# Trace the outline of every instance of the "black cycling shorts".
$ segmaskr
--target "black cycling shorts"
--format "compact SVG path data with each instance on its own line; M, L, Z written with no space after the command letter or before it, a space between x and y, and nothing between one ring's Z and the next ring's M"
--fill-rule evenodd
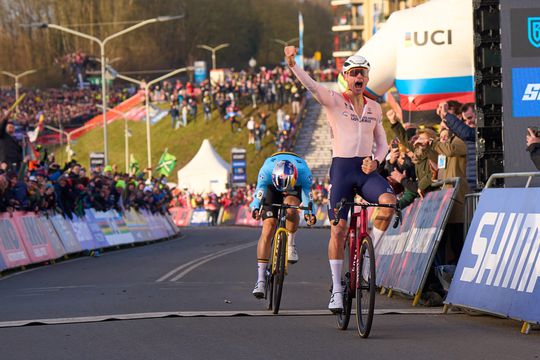
M301 190L299 187L295 187L293 191L283 192L276 190L274 186L268 186L263 205L262 219L264 220L270 218L277 218L278 214L278 208L270 205L273 204L282 204L285 197L289 196L293 196L297 198L301 201L301 196L300 192Z
M368 202L377 203L380 195L387 193L394 194L393 190L386 179L384 178L376 171L366 175L362 170L363 157L345 158L336 157L332 159L330 171L330 189L328 214L330 221L335 219L334 209L336 208L336 203L345 198L347 202L352 202L356 193ZM344 206L340 212L339 218L347 220L350 207Z

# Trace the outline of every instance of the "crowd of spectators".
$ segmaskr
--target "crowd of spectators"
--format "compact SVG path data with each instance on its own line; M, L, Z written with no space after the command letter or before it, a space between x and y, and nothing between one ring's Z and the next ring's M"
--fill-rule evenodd
M18 112L13 112L11 116L11 120L15 121L18 125L23 127L34 126L39 119L40 115L43 115L45 123L53 126L72 127L81 126L84 122L101 113L101 110L96 106L101 104L101 90L90 88L79 89L73 88L61 88L57 89L47 89L43 90L35 89L25 89L20 92L25 94L25 98L21 102L18 107ZM109 106L112 107L125 100L131 95L127 89L119 88L111 88L109 91ZM0 103L3 106L15 103L15 91L12 89L0 89Z
M84 210L92 208L98 211L114 210L121 212L131 209L146 209L154 213L158 212L164 214L172 197L170 191L165 182L155 179L149 182L141 175L136 176L122 173L115 171L115 167L109 166L102 168L98 167L89 172L77 162L72 162L60 167L56 162L42 161L38 166L29 171L25 162L18 173L14 171L6 171L6 163L0 163L0 212L25 211L32 211L36 212L49 211L60 213L69 218L84 215Z

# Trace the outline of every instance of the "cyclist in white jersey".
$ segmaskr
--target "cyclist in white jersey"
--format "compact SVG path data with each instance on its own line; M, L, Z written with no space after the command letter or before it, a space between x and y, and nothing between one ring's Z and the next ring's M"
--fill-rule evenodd
M293 59L297 52L295 46L287 46L284 50L287 63L291 70L324 108L331 129L333 158L330 173L330 199L328 216L332 220L336 217L333 210L342 198L352 201L356 192L369 202L385 204L396 204L396 198L387 181L375 171L388 152L388 146L385 132L382 126L382 110L377 102L364 96L364 92L369 78L370 65L366 59L358 55L351 56L344 62L343 73L348 89L342 94L329 89L313 80ZM345 207L339 214L340 221L334 226L332 222L328 253L332 276L332 294L328 309L335 313L343 311L341 276L344 254L344 243L347 230L347 218L349 209ZM375 246L386 230L393 215L393 208L380 208L371 234Z

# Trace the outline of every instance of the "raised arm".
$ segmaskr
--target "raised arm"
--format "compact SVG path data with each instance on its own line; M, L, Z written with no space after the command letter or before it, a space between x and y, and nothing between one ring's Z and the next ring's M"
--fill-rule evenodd
M288 65L292 71L305 88L309 90L320 104L324 106L328 106L331 105L335 98L335 92L318 83L309 76L296 62L294 58L298 50L293 46L288 46L284 48L286 61Z

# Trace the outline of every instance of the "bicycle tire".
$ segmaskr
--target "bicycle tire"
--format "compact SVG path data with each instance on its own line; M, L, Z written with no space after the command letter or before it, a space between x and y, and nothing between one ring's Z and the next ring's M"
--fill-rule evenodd
M357 276L356 297L356 316L358 332L362 338L366 338L369 336L372 325L374 313L376 289L375 268L375 255L372 240L368 237L364 237L361 242L359 256ZM369 256L368 258L365 257L366 251ZM365 275L369 275L367 279L365 279Z
M343 330L347 330L350 319L351 312L352 308L352 304L353 294L351 290L350 272L348 270L349 265L350 251L348 241L345 245L344 254L344 264L347 268L346 272L343 276L342 286L344 286L343 299L343 311L337 314L337 325L338 329Z
M271 271L271 266L272 262L269 262L269 263L266 270L265 285L265 298L267 302L266 310L272 310L273 306L273 275Z
M284 236L286 236L286 232L280 232L277 239L278 243L278 248L275 261L276 266L275 271L273 275L273 314L278 314L280 306L281 298L282 294L283 284L285 273L285 263L286 259L285 248L287 240Z

